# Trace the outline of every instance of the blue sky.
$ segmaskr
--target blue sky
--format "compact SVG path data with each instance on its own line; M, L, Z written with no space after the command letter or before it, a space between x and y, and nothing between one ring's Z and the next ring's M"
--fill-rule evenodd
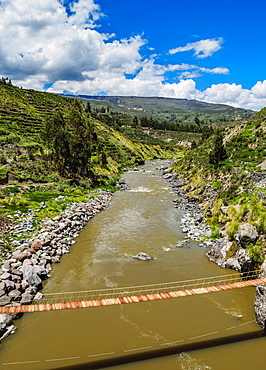
M99 94L114 95L159 96L193 99L258 110L266 105L265 41L266 35L264 18L266 6L262 0L256 0L251 3L231 0L218 1L138 0L130 1L110 0L12 0L1 0L0 5L0 76L10 77L15 84L23 87L54 92L66 91L75 94L95 95Z

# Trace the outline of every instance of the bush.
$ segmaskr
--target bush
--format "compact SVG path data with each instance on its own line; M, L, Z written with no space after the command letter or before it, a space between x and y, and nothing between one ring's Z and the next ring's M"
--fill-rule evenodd
M238 230L238 226L240 225L238 221L232 221L227 224L227 233L229 240L233 240L235 235L236 235Z
M258 246L259 245L247 244L246 247L248 251L249 256L251 257L253 261L258 263L261 264L264 260L264 256L262 254L262 247Z

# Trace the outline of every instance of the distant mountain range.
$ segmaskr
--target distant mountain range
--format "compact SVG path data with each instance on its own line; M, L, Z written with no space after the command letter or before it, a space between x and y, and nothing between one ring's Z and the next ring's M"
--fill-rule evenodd
M84 100L90 100L92 107L102 106L109 107L110 110L130 113L139 116L152 116L159 119L193 121L196 115L201 119L205 119L220 120L224 118L227 120L232 120L247 119L252 116L255 112L253 111L221 104L215 104L194 100L156 97L145 97L123 96L99 96L81 95L71 96L77 98Z

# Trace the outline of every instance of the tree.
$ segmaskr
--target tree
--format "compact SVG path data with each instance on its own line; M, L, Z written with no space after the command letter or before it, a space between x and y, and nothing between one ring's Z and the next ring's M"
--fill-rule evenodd
M85 111L86 113L90 114L91 112L91 105L89 99L86 104Z
M226 150L223 144L223 139L222 135L218 132L217 132L214 138L214 145L213 149L209 154L209 163L214 165L216 169L218 166L219 168L219 163L228 157L227 156Z
M61 176L84 177L90 175L90 160L93 142L93 138L97 140L97 135L94 135L90 121L87 115L83 110L83 107L80 101L75 100L72 108L68 117L64 118L61 112L56 113L49 119L48 119L41 134L41 138L49 149L48 157L58 170Z
M199 125L201 123L200 119L196 116L194 120L197 125Z

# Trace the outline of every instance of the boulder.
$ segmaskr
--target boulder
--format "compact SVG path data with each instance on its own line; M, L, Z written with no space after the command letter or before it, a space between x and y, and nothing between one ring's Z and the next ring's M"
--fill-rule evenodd
M7 295L10 297L11 297L11 299L16 301L17 300L18 300L21 295L21 292L18 290L17 289L10 291L11 292Z
M244 245L250 242L252 242L251 243L256 241L259 235L258 234L256 227L248 223L246 223L244 224L239 226L238 228L238 232L239 238L241 245Z
M32 303L34 296L30 294L25 292L25 294L24 292L21 296L21 302L20 300L21 305L28 305Z
M42 243L38 240L34 241L31 245L31 248L35 250L38 250L42 248Z
M259 326L264 330L266 330L266 288L264 285L260 285L256 287L256 294L254 304L256 321Z
M151 260L152 260L154 259L147 254L143 252L140 252L136 255L131 257L133 258L146 261Z
M11 298L9 296L5 295L1 297L0 298L0 306L5 306L9 304L10 304L11 300Z
M40 288L42 284L42 280L36 270L36 266L31 265L27 265L22 267L23 275L23 279L27 281L30 284L28 285L34 286L38 288Z

